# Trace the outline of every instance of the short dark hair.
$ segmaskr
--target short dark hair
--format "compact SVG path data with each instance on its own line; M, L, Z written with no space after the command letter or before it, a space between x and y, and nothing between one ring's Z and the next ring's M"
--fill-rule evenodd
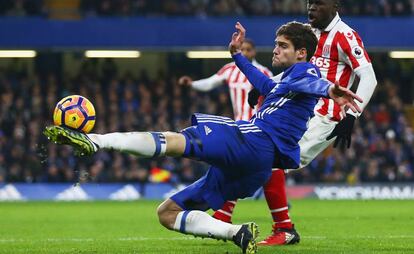
M318 42L317 38L313 32L310 25L294 21L283 25L276 31L276 36L284 36L291 41L293 45L295 50L299 50L300 49L305 48L307 52L307 62L314 55Z
M338 7L339 7L341 3L341 0L330 0ZM309 2L309 0L308 0L308 4Z
M255 48L255 44L253 40L249 38L245 38L243 41L243 43L248 43L253 47L251 48Z

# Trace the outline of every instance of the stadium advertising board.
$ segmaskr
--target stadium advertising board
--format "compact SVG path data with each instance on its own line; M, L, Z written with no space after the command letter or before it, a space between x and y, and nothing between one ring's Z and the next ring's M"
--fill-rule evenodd
M143 199L164 199L186 186L175 186L168 184L86 184L79 185L67 184L0 184L0 201L19 201L42 200L69 201L108 200L129 201ZM344 185L318 185L288 186L287 191L288 197L293 199L314 198L325 200L333 200L378 199L388 200L393 199L399 200L406 199L414 199L414 185L406 184L385 185L381 184L371 184L369 185L350 186ZM262 190L258 190L254 196L255 199L263 198Z

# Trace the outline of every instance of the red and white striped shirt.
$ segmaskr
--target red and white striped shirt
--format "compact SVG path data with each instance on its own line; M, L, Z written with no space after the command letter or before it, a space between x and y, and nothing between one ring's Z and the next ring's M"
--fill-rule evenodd
M234 115L235 120L244 120L248 121L257 110L251 108L248 103L248 93L253 87L247 79L247 78L239 69L234 62L233 62L226 65L220 69L216 74L221 77L225 80L229 87L230 94ZM273 76L272 72L265 67L259 64L257 61L253 60L251 63L267 76L269 77Z
M319 40L317 48L314 55L311 59L311 62L319 68L323 77L334 83L337 82L342 86L349 88L352 86L355 78L355 72L360 68L371 65L371 61L365 49L362 41L358 34L340 19L338 13L327 28L322 31L314 28L314 31ZM332 99L321 98L315 108L316 112L324 116L328 115L331 120L338 121L342 119L340 108Z
M228 83L233 110L235 120L243 120L248 121L256 112L256 110L251 108L248 103L248 93L253 87L242 72L239 69L234 62L232 62L222 67L216 74L209 78L196 81L193 81L192 87L198 90L204 91L208 91L219 85L223 84L224 81L227 85ZM252 64L267 76L272 77L273 75L271 71L267 68L261 65L255 60L253 60Z

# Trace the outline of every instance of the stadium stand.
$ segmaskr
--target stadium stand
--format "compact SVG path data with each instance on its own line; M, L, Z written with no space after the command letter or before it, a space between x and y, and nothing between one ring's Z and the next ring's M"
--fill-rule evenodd
M232 116L229 98L225 87L206 94L177 86L174 71L159 71L157 78L150 78L145 70L123 74L118 71L119 66L110 60L99 61L86 60L73 78L59 71L47 75L41 67L30 72L26 62L15 60L8 62L7 66L0 67L0 182L75 182L79 180L93 182L158 182L191 183L205 172L207 165L184 159L161 159L154 161L113 153L109 151L101 151L92 158L81 159L74 157L69 147L59 148L45 141L41 131L45 124L51 123L51 116L54 105L61 98L69 94L82 94L92 100L98 113L98 121L94 131L100 133L118 131L181 129L189 125L190 112L202 112ZM298 183L321 182L333 182L354 184L362 182L396 182L413 181L414 154L412 149L414 142L412 108L405 106L413 103L413 92L414 79L410 73L414 66L413 60L393 60L383 53L373 54L373 61L379 83L375 95L354 129L352 147L348 150L328 149L303 170L289 174L288 181ZM101 0L6 0L0 2L0 15L4 17L20 18L28 17L43 17L51 19L80 19L90 17L140 17L193 16L201 18L214 17L292 15L304 16L306 12L305 0L193 0L189 1L175 0ZM365 0L342 0L342 16L409 16L414 14L414 0ZM201 67L197 65L190 71L201 77L211 73L202 73ZM174 57L177 67L185 58Z
M53 18L58 18L69 19L92 16L197 16L201 17L212 16L258 16L281 15L302 15L306 13L306 2L301 0L257 0L253 1L247 0L193 0L189 1L175 0L60 0L19 0L15 1L9 0L5 0L0 2L0 14L11 16L43 16ZM373 0L343 0L341 6L341 13L344 15L350 15L359 16L363 15L376 16L405 16L413 14L414 5L412 0L385 0L381 1Z
M40 133L44 125L51 122L51 116L55 103L61 98L69 94L81 94L91 99L98 113L98 121L94 131L100 133L118 131L182 129L189 124L190 112L202 112L232 116L226 86L211 93L200 93L193 90L179 87L176 83L176 76L160 71L156 79L150 78L145 71L120 74L117 65L109 60L97 62L93 60L86 60L73 78L51 74L42 76L37 73L28 73L28 67L22 62L16 60L0 70L0 92L1 96L0 113L0 182L75 182L79 180L91 182L159 182L190 183L199 177L206 169L207 165L184 159L161 159L153 161L106 151L101 151L91 158L77 159L68 147L58 147L47 142ZM373 61L379 83L375 95L354 129L352 146L350 150L329 149L315 160L305 169L289 175L289 180L298 183L321 182L355 183L366 182L401 182L414 180L413 172L414 160L413 146L414 136L410 114L405 114L404 104L412 102L410 87L414 80L410 72L414 67L413 60L395 61L382 54L373 54Z

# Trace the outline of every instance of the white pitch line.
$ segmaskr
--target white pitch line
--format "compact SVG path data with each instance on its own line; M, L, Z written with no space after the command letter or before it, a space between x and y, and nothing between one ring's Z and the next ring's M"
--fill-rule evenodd
M98 239L90 238L55 238L37 239L15 238L0 238L0 244L2 243L17 242L92 242L96 241L109 240L107 239L102 239L96 238ZM118 238L113 240L122 241L144 241L153 240L157 241L174 240L199 240L202 238L188 237L125 237L121 238Z
M301 236L301 238L310 239L325 239L328 237L324 236Z
M92 242L96 240L92 238L47 238L46 241L51 242L58 242L65 241L82 242ZM41 239L40 241L42 241Z
M389 239L408 238L414 238L414 235L396 235L378 236L360 235L356 235L354 236L338 236L334 237L320 236L301 236L301 238L310 239L326 239L330 238L349 239Z
M187 237L150 237L134 237L118 238L119 241L140 241L157 240L163 241L166 240L191 240L202 239L200 238L191 237L187 236Z
M106 240L104 241L109 241L113 240L118 241L154 241L177 240L200 240L203 238L197 238L190 236L185 236L183 237L123 237L114 239L96 238L54 238L38 239L16 238L0 238L0 244L12 243L17 242L92 242ZM380 239L414 239L414 235L397 235L379 236L359 235L354 236L345 237L338 237L316 236L301 236L301 238L313 240L339 239L373 239L371 240Z

